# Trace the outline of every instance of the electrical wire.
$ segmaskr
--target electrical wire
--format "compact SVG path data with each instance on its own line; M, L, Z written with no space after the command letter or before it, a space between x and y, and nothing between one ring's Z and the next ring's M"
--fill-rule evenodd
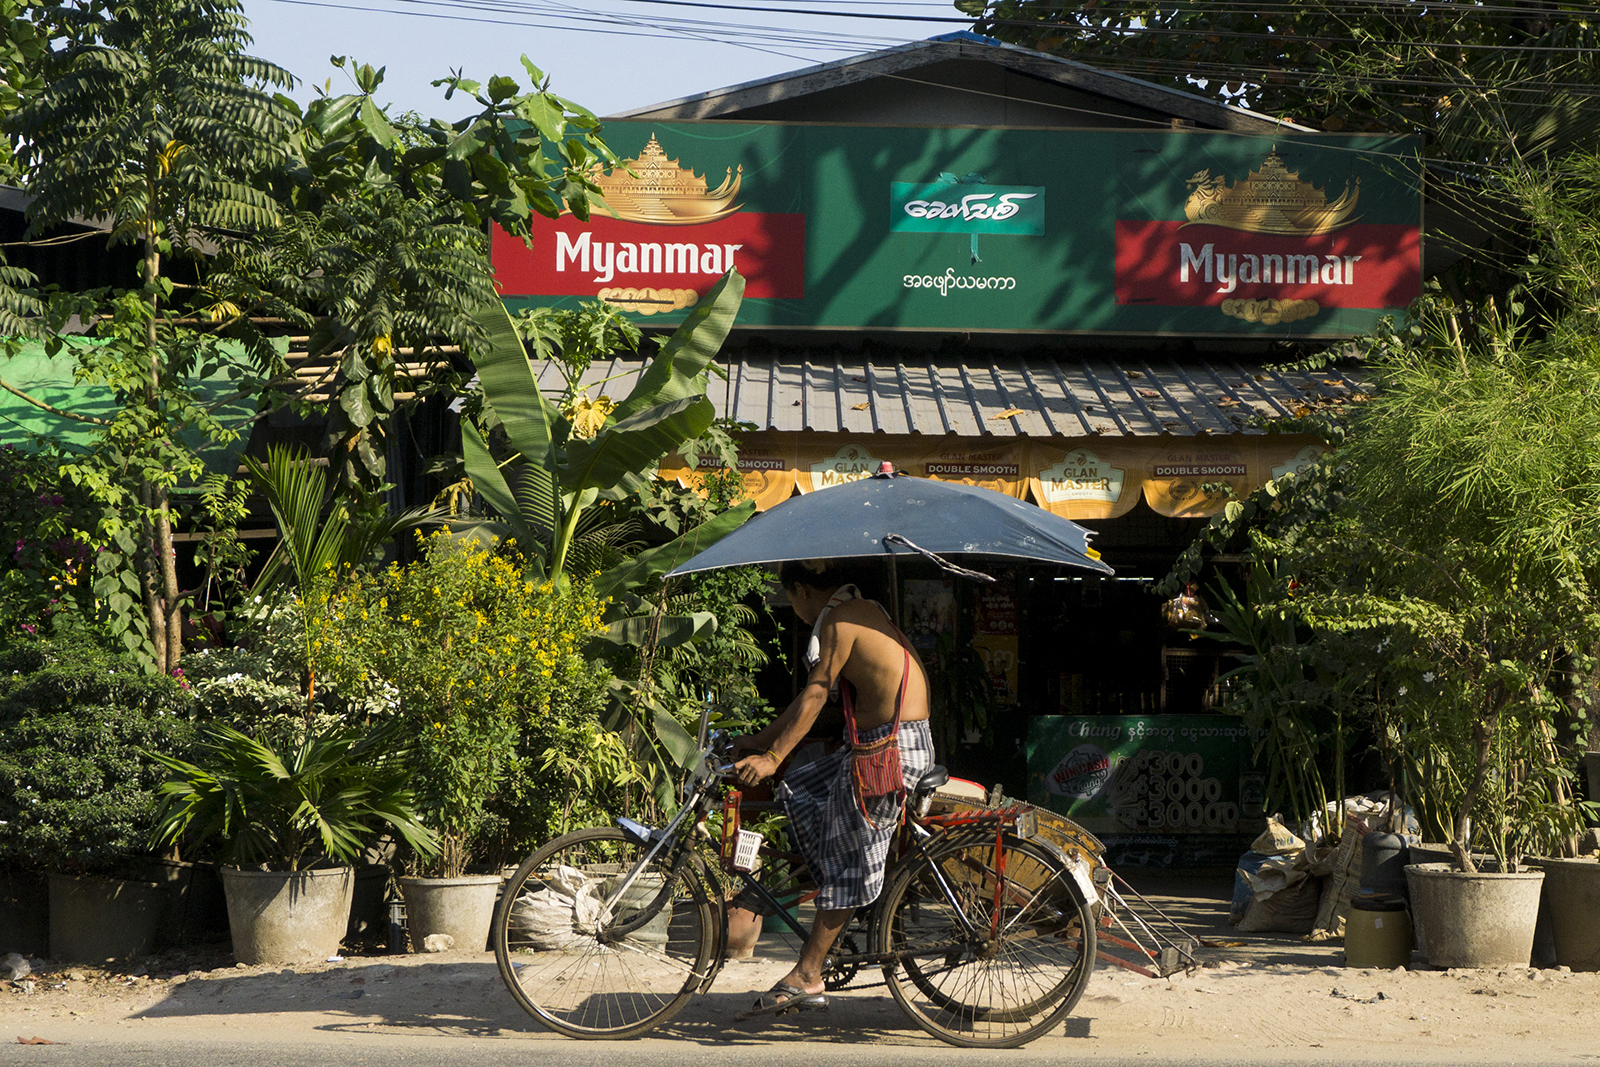
M405 9L319 0L273 0L298 6L392 14L497 25L608 33L654 39L693 39L736 46L803 62L811 60L784 47L811 53L854 53L907 42L900 38L841 34L833 30L764 26L662 16L646 18L580 8L550 0L539 3L521 3L505 0L397 0ZM1240 96L1270 77L1297 77L1293 70L1148 57L1069 53L1063 57L1088 62L1095 68L1198 82L1242 82ZM893 15L865 12L713 2L709 0L626 0L647 5L723 9L809 17L868 18L973 25L969 17ZM1437 92L1395 93L1395 89L1459 90L1463 83L1437 77L1375 76L1320 70L1313 76L1338 79L1353 88L1384 84L1387 94L1426 103L1439 99ZM1540 99L1498 101L1505 107L1544 107L1549 92L1567 89L1575 99L1593 99L1597 86L1587 82L1554 82L1534 76L1527 85L1505 84L1494 87L1499 94L1533 94ZM1228 7L1286 10L1280 0L1239 0ZM1488 6L1447 4L1417 6L1466 14ZM872 6L916 6L890 0L834 0ZM1035 28L1052 28L1058 24L1008 19L1005 23ZM555 20L534 22L523 19L487 17L492 14L519 15ZM1551 49L1555 51L1593 54L1593 49ZM1283 37L1270 34L1231 34L1250 38ZM1086 32L1098 32L1073 22L1068 28ZM1350 5L1370 11L1370 3L1358 0ZM1320 36L1301 38L1306 42L1329 40ZM942 89L968 91L963 87L940 85ZM1526 45L1505 51L1532 51ZM1497 12L1515 12L1514 8L1492 8ZM1465 47L1434 42L1433 47Z

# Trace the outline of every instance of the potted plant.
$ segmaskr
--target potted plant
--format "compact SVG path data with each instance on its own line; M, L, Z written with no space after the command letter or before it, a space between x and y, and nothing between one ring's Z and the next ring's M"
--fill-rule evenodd
M10 944L64 961L96 963L146 954L154 949L169 897L162 886L130 875L146 851L145 831L156 806L162 767L143 753L150 749L187 753L194 731L184 712L186 698L178 679L147 674L131 659L108 653L90 632L46 640L26 638L13 643L0 660L0 868L13 872L4 894L18 908L7 907L7 920L17 925ZM43 910L45 872L48 876L48 911Z
M159 845L220 838L226 862L222 875L236 960L243 963L292 963L320 960L336 953L347 928L353 885L352 863L375 831L387 824L422 856L437 852L434 835L418 821L397 723L387 723L364 731L348 726L303 730L276 746L221 724L207 728L200 764L156 755L173 776L161 787L166 799L152 839Z
M420 559L370 577L352 577L314 598L317 673L336 689L360 690L381 682L397 694L393 719L411 740L406 759L423 820L438 835L438 851L418 856L410 876L400 879L412 944L420 951L429 934L448 934L459 949L483 950L500 877L467 873L488 804L512 767L523 722L548 707L555 683L583 664L578 646L596 631L601 607L587 588L529 581L515 549L439 531L420 540Z

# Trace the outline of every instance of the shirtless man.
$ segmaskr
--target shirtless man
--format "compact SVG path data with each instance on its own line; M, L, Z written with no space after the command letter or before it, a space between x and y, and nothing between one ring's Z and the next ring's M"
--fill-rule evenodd
M864 744L889 735L900 703L899 743L904 781L908 793L933 762L926 675L918 657L878 603L860 598L858 591L825 563L785 563L779 578L796 613L814 628L806 660L810 670L807 683L785 711L761 732L738 739L735 752L755 752L736 761L737 780L750 787L773 776L784 757L802 744L835 686L852 686L858 735ZM862 801L857 798L847 745L830 756L791 770L777 792L819 890L812 932L794 969L757 1002L753 1013L826 1007L822 970L829 950L855 910L874 901L882 890L887 853L901 816L901 799L894 794Z

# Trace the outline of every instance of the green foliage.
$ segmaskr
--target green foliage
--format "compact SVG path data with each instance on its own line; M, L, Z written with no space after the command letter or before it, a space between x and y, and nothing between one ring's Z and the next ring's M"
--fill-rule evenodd
M48 50L50 29L43 15L45 4L40 0L0 0L0 24L5 27L0 33L0 116L6 116L17 110L25 97L43 88L42 62ZM21 185L22 174L14 159L10 144L0 144L0 184ZM0 333L13 333L5 324L0 322Z
M236 866L265 863L273 870L298 871L310 860L323 856L351 864L382 825L389 826L424 857L438 850L432 833L418 821L405 763L405 737L393 722L364 731L340 726L321 733L305 731L300 738L278 746L219 724L206 729L199 763L191 763L167 754L152 753L171 775L161 788L165 799L151 838L156 845L199 844L218 837L224 842L224 857Z
M0 642L20 633L49 632L93 619L92 569L89 564L99 512L91 495L60 479L56 464L49 457L8 447L0 449L0 547L7 551L0 558Z
M1586 400L1600 391L1600 338L1592 295L1598 225L1592 215L1552 207L1549 189L1561 189L1560 205L1587 204L1600 188L1600 165L1574 156L1542 170L1512 170L1498 184L1526 216L1540 245L1521 271L1524 282L1507 295L1464 305L1434 291L1414 308L1411 323L1371 337L1368 354L1384 383L1338 448L1297 479L1272 483L1247 501L1232 501L1207 534L1213 545L1244 537L1258 562L1247 606L1229 604L1234 635L1256 652L1244 709L1270 722L1293 718L1312 705L1354 710L1372 726L1423 815L1445 833L1466 869L1475 843L1513 866L1524 852L1566 850L1584 818L1571 784L1575 750L1594 712L1575 692L1591 690L1600 638L1600 434ZM1278 754L1287 764L1305 755L1306 745L1283 733Z
M85 634L47 641L27 638L0 646L0 867L91 873L112 872L130 857L143 853L163 773L148 751L187 754L194 740L181 681L144 674L134 661L110 654Z
M575 584L563 590L524 578L519 558L440 531L424 540L421 559L408 566L395 565L372 578L358 577L315 595L312 656L319 673L339 689L361 689L380 679L396 692L396 716L415 743L408 759L426 821L437 831L443 848L430 874L459 877L484 826L484 809L511 771L524 730L542 731L540 724L567 685L593 685L594 671L580 649L599 627L602 605L586 587Z
M601 309L591 308L536 319L536 348L561 353L569 385L560 405L551 404L540 392L517 328L498 301L484 310L480 318L490 339L475 360L489 412L519 461L507 468L495 461L483 432L464 425L464 460L473 483L521 545L543 545L542 571L555 577L567 572L567 558L585 511L599 500L623 502L649 486L658 460L709 429L714 417L706 392L708 371L728 332L742 298L743 278L731 270L675 331L624 399L586 425L587 433L573 433L579 403L588 398L576 394L579 370L597 354L596 342L628 337Z
M356 568L370 561L382 544L428 517L428 509L416 509L398 516L384 512L354 517L347 501L331 498L326 473L299 449L272 446L265 466L251 456L244 461L261 487L280 530L282 541L257 578L255 588L270 596L276 582L286 572L293 577L298 603L303 653L300 661L307 668L306 703L307 716L314 714L316 702L313 644L314 619L304 606L312 602L314 589L320 584L337 583Z
M609 675L602 670L594 669L573 675L552 693L548 710L525 721L501 789L487 802L479 838L482 860L502 866L518 863L536 848L569 829L610 824L618 811L627 811L630 793L648 782L645 770L618 735L602 726L599 718L607 703Z
M705 572L684 580L689 590L668 598L667 610L674 615L712 614L717 620L715 631L701 641L666 649L658 662L658 683L685 695L697 715L701 704L710 701L724 716L743 715L765 703L753 683L752 673L766 664L770 655L749 629L768 611L763 600L776 583L762 568L748 567ZM770 648L779 650L775 638Z
M118 5L84 4L49 9L64 31L60 46L42 60L45 86L6 119L18 160L28 173L30 222L42 231L76 216L112 220L114 240L153 241L164 255L194 255L195 241L210 232L275 224L278 210L269 196L247 184L248 169L278 160L293 116L267 89L292 86L292 76L274 65L242 54L250 39L235 0L138 0Z
M1236 5L1210 0L1105 5L1093 0L956 0L956 8L975 17L975 29L1009 42L1077 58L1101 67L1328 130L1425 131L1431 154L1470 162L1497 162L1590 144L1599 130L1587 87L1596 83L1600 26L1590 8L1562 3L1523 8L1464 3L1426 9L1413 5L1353 5L1335 0L1313 0L1286 5Z
M207 241L278 223L279 211L270 196L249 182L256 171L281 159L293 117L269 92L293 84L286 71L242 53L249 40L235 0L135 0L121 5L60 5L41 10L51 46L38 60L41 87L3 120L18 162L27 172L29 235L45 234L74 218L105 219L113 242L140 245L141 273L136 291L68 294L50 307L48 329L60 328L70 313L87 322L110 313L96 328L111 344L77 349L85 378L112 386L125 408L100 424L97 446L84 461L63 465L70 479L99 497L117 528L101 535L117 551L95 561L118 636L158 671L171 671L181 658L183 597L172 560L170 492L177 483L198 477L199 466L184 433L225 440L229 434L185 386L188 373L216 359L216 338L174 327L170 313L184 292L170 273L172 260L200 261ZM268 377L279 369L271 346L253 345L253 370ZM142 604L137 612L123 602L131 574Z
M400 358L404 353L447 386L457 378L440 345L475 345L484 339L473 313L496 298L486 239L491 222L514 236L526 237L533 214L555 217L565 209L584 219L595 187L589 169L616 162L598 135L598 121L587 110L549 92L547 78L530 66L534 87L526 93L510 78L494 78L490 94L458 76L436 84L473 95L481 110L455 123L388 114L372 100L385 71L334 57L355 83L357 93L319 97L306 110L285 142L286 158L262 179L285 211L280 224L227 246L223 264L208 280L215 307L284 319L309 333L308 353L338 359L330 389L328 449L343 485L375 487L385 475L386 429L399 391L431 392L430 381L415 382Z

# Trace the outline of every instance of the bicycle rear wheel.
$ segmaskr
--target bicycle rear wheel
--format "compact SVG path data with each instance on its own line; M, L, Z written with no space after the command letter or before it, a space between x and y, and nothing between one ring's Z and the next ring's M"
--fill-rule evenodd
M1087 984L1094 965L1096 939L1091 906L1059 859L1038 844L1007 836L1003 845L1004 870L997 864L994 838L970 838L932 845L928 858L906 866L886 889L874 931L874 952L898 954L900 962L884 968L889 988L896 1001L924 1031L951 1044L964 1047L1015 1048L1048 1032L1072 1011Z
M635 1036L671 1018L704 982L715 958L718 930L708 891L691 865L674 874L663 857L654 859L619 897L623 881L648 851L611 827L568 833L537 851L513 874L497 907L491 937L502 978L515 1001L549 1028L575 1039L611 1039Z

